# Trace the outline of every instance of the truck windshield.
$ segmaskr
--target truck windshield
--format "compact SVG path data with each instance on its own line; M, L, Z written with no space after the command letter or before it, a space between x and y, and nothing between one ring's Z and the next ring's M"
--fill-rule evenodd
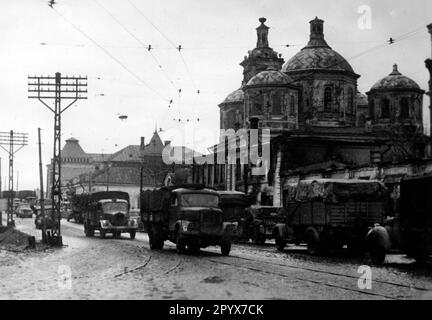
M216 195L199 193L195 194L190 193L192 194L183 194L181 197L181 202L182 206L189 207L218 207L219 201L219 197Z
M108 203L103 203L102 208L103 206L103 212L108 213L113 213L122 212L126 213L127 211L127 203L121 202L106 202Z

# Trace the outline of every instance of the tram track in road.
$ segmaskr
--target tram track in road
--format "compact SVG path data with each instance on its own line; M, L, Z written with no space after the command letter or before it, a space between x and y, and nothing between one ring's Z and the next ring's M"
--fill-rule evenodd
M270 264L282 267L286 267L296 269L318 273L325 274L329 274L329 275L346 277L347 278L358 279L358 276L351 275L337 272L329 271L307 267L303 267L287 263L282 263L263 261L258 261L262 263ZM403 288L412 289L420 291L428 292L432 292L432 289L421 287L403 284L395 282L388 281L376 279L373 279L374 282L386 285L390 285ZM230 256L238 259L257 262L257 260L239 256L234 256ZM264 247L260 247L259 250L263 252L273 253L277 254L279 252L275 251L268 250ZM243 247L249 247L249 246L242 244Z
M212 259L206 259L213 263L218 264L225 265L237 268L241 268L245 269L259 273L262 273L279 276L279 277L293 279L305 282L321 285L327 287L335 288L358 293L366 295L375 296L388 299L394 300L398 300L400 298L373 292L363 291L363 290L346 287L321 281L313 280L296 276L287 275L283 273L260 269L248 266L232 264L232 263L225 262Z

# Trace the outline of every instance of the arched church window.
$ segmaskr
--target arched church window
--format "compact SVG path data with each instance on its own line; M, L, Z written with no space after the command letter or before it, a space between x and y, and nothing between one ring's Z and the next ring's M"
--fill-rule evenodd
M402 98L400 102L400 118L409 118L409 103L407 98Z
M390 118L390 100L386 98L385 98L381 100L381 118Z
M290 115L295 115L295 99L294 95L291 95L290 98Z
M348 104L347 113L349 114L353 114L354 106L354 97L353 90L354 89L350 88L348 90Z
M272 101L272 114L277 115L281 115L282 113L282 95L279 93L281 92L278 92L274 93Z
M326 87L324 93L324 110L328 112L331 111L332 95L332 89L330 87Z

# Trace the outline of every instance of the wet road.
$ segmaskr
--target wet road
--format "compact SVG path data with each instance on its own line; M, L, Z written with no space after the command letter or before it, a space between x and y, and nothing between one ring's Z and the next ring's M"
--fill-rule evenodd
M278 252L271 243L260 247L250 244L233 245L230 257L221 256L219 246L202 249L199 256L177 255L174 244L166 242L163 251L150 251L146 234L138 233L135 240L130 240L128 234L123 234L121 239L99 239L97 233L94 238L85 238L82 225L71 222L62 221L63 240L65 247L41 252L15 253L0 251L0 299L233 299L426 299L432 299L432 265L420 266L401 255L389 255L384 266L371 266L367 257L351 256L345 252L333 257L310 257L302 247L290 247L284 252ZM17 228L40 238L40 232L34 229L33 219L16 219ZM370 282L365 278L368 274L370 266Z

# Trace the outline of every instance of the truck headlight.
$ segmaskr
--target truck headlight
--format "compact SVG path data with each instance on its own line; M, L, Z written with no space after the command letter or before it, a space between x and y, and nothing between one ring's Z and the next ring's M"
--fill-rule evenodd
M100 222L102 227L108 227L110 224L111 223L107 220L101 220Z
M191 231L195 229L195 226L193 222L182 222L182 227L183 231Z

